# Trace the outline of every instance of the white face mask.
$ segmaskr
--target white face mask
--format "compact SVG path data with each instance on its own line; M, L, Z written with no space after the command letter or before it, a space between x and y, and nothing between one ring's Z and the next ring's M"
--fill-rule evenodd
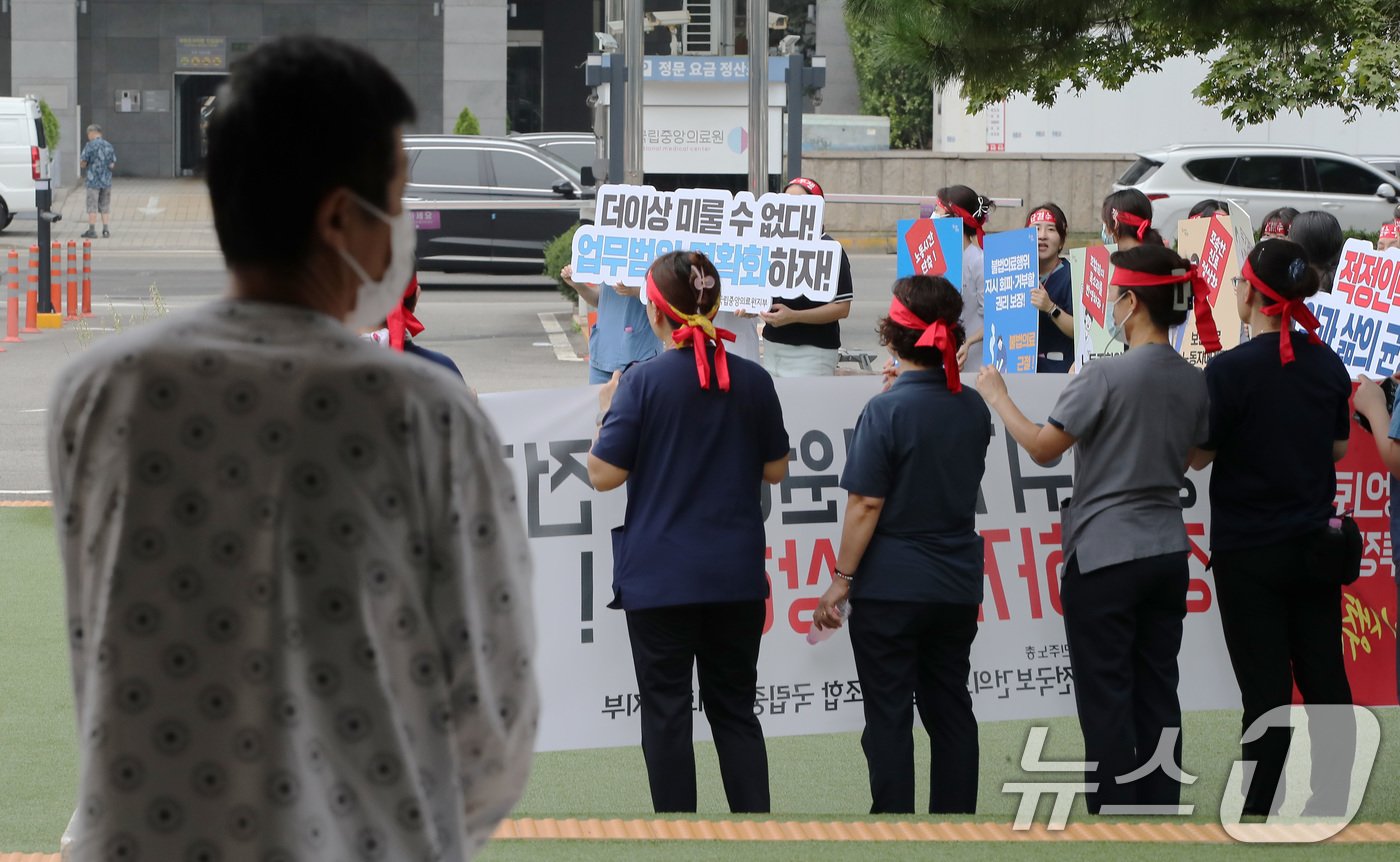
M355 258L343 249L337 250L341 257L360 279L356 305L348 314L344 322L347 327L355 331L379 325L401 300L410 279L414 274L416 259L416 232L410 213L406 209L396 216L389 215L356 195L357 203L390 226L391 259L379 280L372 279Z
M1113 309L1116 309L1118 302L1130 295L1125 291L1112 304L1106 329L1109 337L1112 341L1127 345L1128 343L1125 330L1126 324L1133 314L1132 310L1120 321L1114 321L1113 316Z

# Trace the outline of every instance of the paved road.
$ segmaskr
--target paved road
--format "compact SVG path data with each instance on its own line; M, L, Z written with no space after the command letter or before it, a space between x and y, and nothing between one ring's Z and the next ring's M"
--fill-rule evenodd
M68 323L60 330L31 337L0 356L0 499L22 496L6 492L47 490L49 486L43 446L48 393L65 362L93 340L114 337L117 329L128 329L157 314L157 300L175 314L223 294L228 281L217 253L99 249L94 260L93 316L83 327ZM427 328L418 341L453 358L480 393L582 385L587 376L586 362L559 359L540 316L566 314L570 309L551 284L537 280L446 277L423 273L426 290L418 313ZM874 324L885 311L894 270L894 256L858 255L852 257L857 296L852 315L842 326L848 348L878 350Z

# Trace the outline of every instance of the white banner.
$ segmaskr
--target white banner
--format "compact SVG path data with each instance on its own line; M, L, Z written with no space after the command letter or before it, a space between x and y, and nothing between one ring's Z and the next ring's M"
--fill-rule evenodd
M766 193L756 200L750 193L710 189L685 189L664 193L647 186L605 185L598 190L595 225L582 225L574 235L571 261L575 277L589 282L642 287L650 264L659 256L676 250L696 250L710 258L721 276L722 310L767 311L774 297L791 298L802 296L828 302L838 290L841 254L839 242L821 239L824 201L820 196Z
M535 590L541 647L536 666L544 699L538 748L552 750L632 745L639 741L637 689L623 612L605 608L612 597L610 529L623 522L625 490L596 494L587 483L586 460L597 410L596 387L485 395L481 401L497 425L519 487L536 568ZM767 735L780 736L857 730L864 726L860 691L845 631L814 647L805 641L813 608L831 580L846 499L838 484L852 427L866 401L878 391L879 377L862 376L776 381L794 454L788 480L763 492L772 598L759 664L759 712ZM997 426L988 454L977 528L986 541L986 594L968 684L980 721L1074 715L1073 689L1059 600L1060 550L1059 502L1071 495L1072 455L1053 467L1039 468ZM1238 694L1225 651L1204 550L1208 528L1207 473L1192 473L1184 495L1188 528L1193 543L1191 584L1181 664L1183 708L1194 710L1238 707ZM1061 375L1026 375L1007 378L1014 397L1031 418L1045 418L1068 377ZM708 724L697 714L697 737L708 738Z

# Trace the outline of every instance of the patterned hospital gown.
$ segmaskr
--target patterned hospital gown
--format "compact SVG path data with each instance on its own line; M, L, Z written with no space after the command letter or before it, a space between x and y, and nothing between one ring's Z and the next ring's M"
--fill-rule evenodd
M228 300L144 326L91 348L67 369L54 395L50 444L56 519L67 577L70 642L82 754L73 859L172 862L331 860L457 860L472 857L517 800L528 773L537 720L528 554L512 485L495 433L459 380L420 360L373 347L325 315L286 306Z

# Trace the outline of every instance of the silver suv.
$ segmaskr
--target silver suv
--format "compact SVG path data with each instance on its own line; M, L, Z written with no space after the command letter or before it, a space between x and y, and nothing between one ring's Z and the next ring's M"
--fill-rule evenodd
M1231 145L1186 144L1169 146L1140 154L1136 162L1120 177L1113 190L1135 187L1147 194L1154 207L1154 223L1171 239L1178 221L1186 218L1192 205L1204 198L1229 199L1247 210L1257 229L1266 213L1287 205L1302 211L1321 210L1334 214L1344 229L1375 231L1382 223L1392 221L1398 199L1396 178L1357 157L1319 148L1265 144Z

